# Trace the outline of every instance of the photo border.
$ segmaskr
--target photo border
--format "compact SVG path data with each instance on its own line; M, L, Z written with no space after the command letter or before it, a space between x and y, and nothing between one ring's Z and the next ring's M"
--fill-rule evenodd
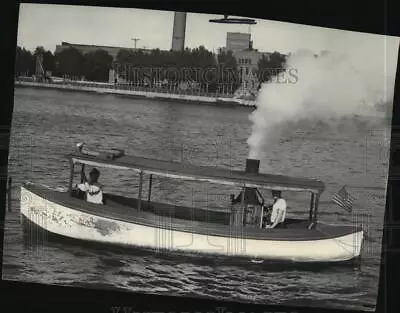
M337 0L330 3L326 1L298 1L294 4L287 2L268 2L267 9L261 10L255 1L229 1L229 10L222 9L227 0L210 1L161 1L157 0L135 1L99 1L24 1L28 3L37 3L108 6L203 13L222 14L228 12L234 15L316 26L378 34L400 36L400 21L392 5L394 1L357 2L353 3L346 1L341 6ZM144 294L94 290L83 288L63 287L19 282L1 281L0 293L4 306L12 305L15 310L23 309L31 311L49 309L53 312L59 311L112 312L112 307L132 308L132 312L152 312L175 313L186 312L207 313L216 312L217 308L225 308L225 313L232 312L353 312L349 310L342 310L281 306L249 305L195 298L176 298L164 296L153 296ZM399 216L400 198L397 191L400 184L400 146L393 139L391 146L389 172L381 258L379 290L377 302L377 312L399 311L395 306L399 301L395 291L399 289L399 244L400 220ZM0 189L1 203L6 204L8 150L10 129L13 105L14 85L14 63L7 60L15 60L16 43L18 19L18 3L6 2L3 9L7 7L7 18L3 19L3 42L8 43L3 46L3 70L7 79L3 81L3 95L2 112L0 116L1 150L0 148L1 172ZM398 61L394 98L392 128L392 138L400 137L400 116L399 112L400 92L400 66ZM4 229L4 210L0 210L0 229ZM0 238L4 242L3 231Z

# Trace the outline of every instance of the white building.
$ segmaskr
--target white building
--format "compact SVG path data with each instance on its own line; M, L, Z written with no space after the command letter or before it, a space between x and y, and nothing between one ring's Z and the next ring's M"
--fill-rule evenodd
M232 51L237 63L237 69L239 70L241 79L241 85L238 91L240 93L255 93L258 89L259 85L259 81L257 77L258 63L260 59L264 56L268 58L270 55L270 53L264 52L260 52L252 47L251 35L247 33L234 33L228 32L227 37L225 51Z

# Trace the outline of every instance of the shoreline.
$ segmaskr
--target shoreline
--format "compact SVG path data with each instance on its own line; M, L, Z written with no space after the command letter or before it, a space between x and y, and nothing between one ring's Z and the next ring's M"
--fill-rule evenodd
M256 101L250 100L237 99L228 97L216 97L196 95L181 94L157 92L153 91L126 90L122 89L112 88L108 86L103 87L90 85L90 83L84 84L53 83L35 82L23 81L15 80L14 87L28 87L35 88L52 89L68 91L89 92L100 94L110 94L141 99L172 100L182 102L188 102L220 106L241 107L249 107L256 108Z

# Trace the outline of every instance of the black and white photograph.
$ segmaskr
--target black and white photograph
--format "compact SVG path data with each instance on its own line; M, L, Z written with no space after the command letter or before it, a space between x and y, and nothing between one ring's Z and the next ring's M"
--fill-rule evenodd
M396 37L326 28L239 16L126 8L24 3L20 5L15 63L14 103L9 154L2 280L241 302L268 305L291 305L374 311L377 301L385 204L391 192L387 188L394 88L400 40Z

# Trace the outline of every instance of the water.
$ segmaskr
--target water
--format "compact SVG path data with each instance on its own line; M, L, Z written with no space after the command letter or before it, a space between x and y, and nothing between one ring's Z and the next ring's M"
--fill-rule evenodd
M16 88L9 171L13 178L13 212L7 214L5 229L3 279L98 288L114 288L153 293L215 298L248 302L323 306L354 309L373 310L375 305L379 278L380 248L386 191L389 121L381 117L351 117L337 122L335 128L321 121L306 121L293 125L284 125L282 137L268 147L265 159L261 160L261 171L271 171L296 176L316 177L326 182L326 190L321 198L320 220L330 223L363 223L367 233L361 265L356 267L331 266L322 268L288 267L265 264L241 264L224 259L200 260L133 251L129 253L62 242L41 240L35 242L23 235L19 215L19 184L26 180L57 187L66 187L69 175L69 165L64 155L73 149L77 142L110 147L124 148L127 154L241 169L248 154L246 142L252 128L248 118L251 108L221 108L210 106L123 98L116 96L21 88ZM189 205L195 201L201 204L207 194L209 202L222 204L227 201L231 192L228 187L154 179L152 199ZM139 178L133 173L102 170L101 180L108 191L125 195L135 193ZM332 204L329 198L344 185L355 199L353 216ZM310 199L291 193L284 193L290 207L288 214L297 215L305 214Z

